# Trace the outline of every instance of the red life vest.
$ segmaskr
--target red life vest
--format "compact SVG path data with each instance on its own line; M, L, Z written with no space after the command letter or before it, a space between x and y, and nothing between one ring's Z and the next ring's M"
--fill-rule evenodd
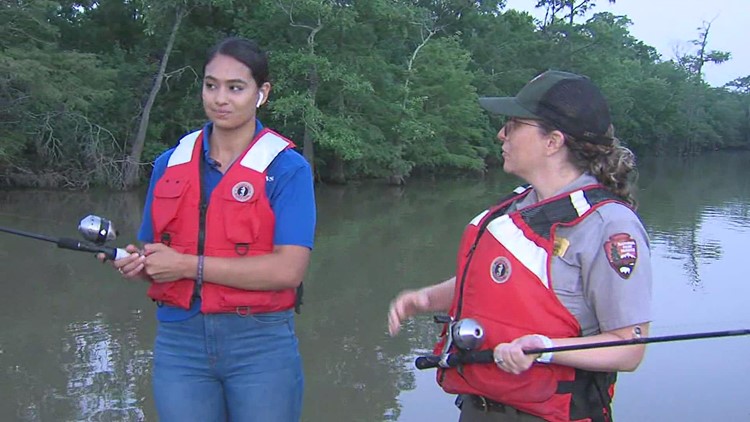
M255 137L246 150L229 169L201 208L202 184L201 169L203 149L203 131L197 131L183 137L171 156L164 175L157 181L153 191L152 216L154 241L164 243L181 253L200 254L199 245L203 242L203 256L238 257L272 253L275 217L265 191L267 169L278 153L295 146L291 141L268 129L264 129ZM274 312L291 308L295 302L295 290L255 291L238 289L213 283L208 279L199 287L192 278L166 283L152 283L147 294L154 300L185 309L190 307L195 293L202 298L201 311L205 313L239 312L248 313Z
M456 288L450 313L455 319L474 318L484 327L485 337L482 348L490 350L500 343L508 342L527 334L542 334L552 338L579 337L581 329L576 319L558 299L552 288L550 269L553 255L555 231L559 225L572 226L581 221L603 204L618 201L608 190L597 184L576 191L554 197L518 211L506 213L511 204L530 192L521 188L499 205L478 215L465 229L458 254ZM519 410L555 422L578 420L604 420L609 411L610 394L605 391L614 382L613 374L586 372L562 365L535 363L530 369L519 375L506 373L493 364L467 364L460 368L438 369L438 381L446 392L456 394L473 394L514 407ZM443 353L444 338L435 346L435 354ZM599 397L604 390L608 397L603 400ZM598 396L574 398L575 394L582 396Z

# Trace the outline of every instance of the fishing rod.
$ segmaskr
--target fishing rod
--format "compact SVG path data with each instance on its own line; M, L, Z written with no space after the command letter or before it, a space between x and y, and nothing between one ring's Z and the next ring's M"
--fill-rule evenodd
M53 243L59 248L84 252L103 253L107 259L116 260L130 255L124 249L105 246L106 241L116 240L117 233L111 221L107 219L93 215L88 215L81 220L78 227L78 231L86 241L81 241L76 239L65 237L54 237L42 234L33 233L0 226L0 232L3 232L20 236Z
M673 335L654 337L639 337L631 339L595 343L538 348L524 350L523 353L527 355L590 349L664 342L723 337L750 335L750 329L733 330ZM480 363L494 363L493 349L477 351L466 351L451 353L446 356L434 355L418 357L415 362L416 369L426 369L438 367L455 367L463 364Z

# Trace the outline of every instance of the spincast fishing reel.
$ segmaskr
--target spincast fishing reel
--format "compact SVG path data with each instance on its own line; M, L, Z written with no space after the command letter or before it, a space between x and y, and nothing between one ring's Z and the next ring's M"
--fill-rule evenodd
M78 231L83 238L96 244L97 245L102 245L107 242L115 240L118 234L114 227L113 223L108 219L94 215L88 215L81 220L78 227Z
M484 352L476 352L482 345L484 341L484 330L481 324L477 320L470 318L465 318L457 321L447 315L437 315L433 317L436 323L447 324L446 339L441 355L420 356L416 359L415 366L419 369L424 369L438 367L447 368L456 366L457 359L470 355ZM453 346L457 347L458 351L453 351Z
M458 321L452 325L451 332L453 340L453 344L459 348L467 351L474 350L480 347L484 340L484 331L482 326L475 319L467 318Z
M106 242L117 239L117 233L111 221L104 218L93 215L89 215L80 221L78 229L85 241L64 237L58 238L42 234L32 233L5 227L0 227L0 232L3 232L56 244L58 248L87 252L102 253L109 259L115 260L123 258L129 255L127 251L121 248L117 248L105 246Z

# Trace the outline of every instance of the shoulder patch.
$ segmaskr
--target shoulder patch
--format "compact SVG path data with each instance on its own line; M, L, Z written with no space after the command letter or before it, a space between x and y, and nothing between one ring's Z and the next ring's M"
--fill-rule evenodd
M609 237L609 238L604 244L604 251L610 265L622 279L629 279L637 260L637 245L635 240L628 233L619 233Z

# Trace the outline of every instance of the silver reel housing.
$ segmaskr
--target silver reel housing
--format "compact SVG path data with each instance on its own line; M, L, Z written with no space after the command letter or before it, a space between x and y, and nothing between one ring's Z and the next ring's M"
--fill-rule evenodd
M98 245L102 245L117 238L117 233L112 222L108 219L93 215L88 215L81 220L78 227L78 231L83 238Z

